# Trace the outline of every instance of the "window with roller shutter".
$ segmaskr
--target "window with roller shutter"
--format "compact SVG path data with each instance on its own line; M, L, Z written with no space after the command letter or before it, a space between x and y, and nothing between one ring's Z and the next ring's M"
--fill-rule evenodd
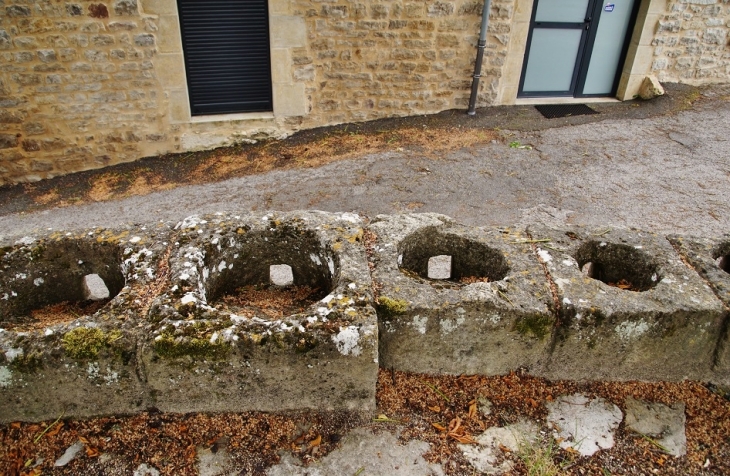
M191 112L193 116L268 111L273 111L270 59L268 11L267 0L178 0L178 11L181 25L182 39Z

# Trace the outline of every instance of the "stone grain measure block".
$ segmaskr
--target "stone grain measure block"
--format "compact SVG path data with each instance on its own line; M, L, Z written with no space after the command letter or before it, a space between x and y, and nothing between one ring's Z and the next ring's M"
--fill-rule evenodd
M377 324L365 251L362 245L363 223L356 214L298 213L236 216L222 215L187 218L178 225L177 245L170 258L171 285L153 304L145 332L149 336L143 351L147 380L156 407L164 411L277 411L306 408L367 411L375 409L375 389L377 374ZM235 296L243 286L266 292L284 292L281 288L270 284L270 266L283 264L291 266L295 287L307 286L317 290L315 302L289 315L273 315L263 304L253 311L230 306L226 296Z
M528 230L533 239L550 241L538 244L538 254L547 267L559 295L562 310L555 345L545 376L560 379L666 380L705 379L709 376L716 344L723 323L723 306L694 270L685 265L667 240L660 236L635 230L596 230L577 227L567 230L558 230L535 226Z
M726 314L723 334L720 338L715 358L713 380L721 384L730 386L730 328L729 324L730 316L730 271L730 233L714 239L709 238L689 237L674 235L669 237L670 241L684 258L709 284L715 293L725 306Z
M377 237L373 251L373 278L380 288L379 304L380 356L381 367L413 372L460 374L502 374L524 366L533 372L542 368L547 360L554 318L548 306L551 297L545 274L528 243L521 243L527 237L517 229L470 228L456 224L447 217L435 214L409 214L394 216L378 216L369 228ZM428 258L441 255L451 256L451 278L447 281L428 279Z
M52 420L61 415L78 418L109 414L130 413L147 408L147 398L136 353L139 327L146 305L144 298L150 285L158 279L157 263L164 250L169 228L162 225L149 229L133 226L109 230L99 229L76 232L55 232L24 238L2 249L0 260L0 403L0 422L23 420ZM83 278L94 273L104 280L112 299L97 310L85 315L74 309L69 319L39 322L32 312L45 309L44 314L58 314L52 307L64 302L81 303L85 301Z

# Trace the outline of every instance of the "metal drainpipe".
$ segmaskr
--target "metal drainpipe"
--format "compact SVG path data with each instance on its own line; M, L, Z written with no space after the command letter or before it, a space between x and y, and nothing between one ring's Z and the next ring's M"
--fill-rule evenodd
M480 79L487 34L490 8L491 8L491 0L485 0L484 3L482 15L481 30L477 50L477 54L469 104L467 114L470 115L475 115L476 104Z

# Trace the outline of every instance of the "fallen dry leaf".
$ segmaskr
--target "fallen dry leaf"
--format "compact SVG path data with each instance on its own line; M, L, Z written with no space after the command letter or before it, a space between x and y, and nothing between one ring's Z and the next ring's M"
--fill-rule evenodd
M316 447L320 445L322 441L322 437L323 436L319 435L315 439L309 442L309 448L311 448Z

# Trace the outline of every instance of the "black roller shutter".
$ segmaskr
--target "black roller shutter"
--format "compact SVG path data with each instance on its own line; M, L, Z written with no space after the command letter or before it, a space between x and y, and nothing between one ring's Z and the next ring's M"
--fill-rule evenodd
M192 115L221 114L247 112L273 111L272 100L267 0L178 0L179 12L190 102Z

